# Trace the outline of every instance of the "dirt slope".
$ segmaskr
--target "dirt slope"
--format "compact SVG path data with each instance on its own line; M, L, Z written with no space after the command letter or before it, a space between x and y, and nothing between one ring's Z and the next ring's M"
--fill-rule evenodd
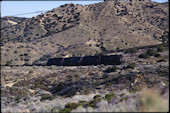
M169 39L166 37L169 33L169 29L168 7L168 3L157 3L148 1L144 2L116 1L107 1L99 3L88 5L66 4L45 13L24 21L15 25L8 27L2 29L2 40L1 42L2 48L1 52L3 53L1 63L6 65L6 63L19 65L27 63L31 64L35 61L41 58L55 57L59 57L78 56L92 55L100 53L104 50L112 51L113 50L122 49L140 46L160 44L162 41L166 41Z

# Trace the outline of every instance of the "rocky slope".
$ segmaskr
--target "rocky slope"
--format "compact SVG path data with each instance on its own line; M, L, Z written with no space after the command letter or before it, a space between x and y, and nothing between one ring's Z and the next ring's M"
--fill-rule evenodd
M88 5L66 4L45 13L37 16L30 19L26 19L22 22L12 26L3 28L1 30L1 43L2 47L1 48L2 56L1 64L21 65L26 63L31 64L36 61L42 59L46 60L50 57L65 57L74 56L91 55L98 54L104 51L110 51L134 47L140 46L160 44L164 41L167 41L167 37L169 33L168 3L157 3L148 1L144 2L118 1L106 1L100 3Z

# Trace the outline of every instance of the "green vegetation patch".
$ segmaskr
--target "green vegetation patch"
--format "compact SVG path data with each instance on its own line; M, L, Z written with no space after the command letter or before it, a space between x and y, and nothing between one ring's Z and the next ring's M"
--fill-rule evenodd
M128 64L125 68L124 66L124 69L130 69L128 68L134 69L135 67L135 63L130 63L132 64Z
M86 106L89 107L93 107L93 108L97 106L95 105L103 99L104 98L96 98L92 100L91 101L86 103Z
M80 100L78 103L86 103L87 101Z
M138 52L137 48L133 48L126 50L126 53L134 54Z
M165 51L165 47L161 45L157 48L157 52L161 52Z
M65 106L65 108L67 108L72 110L77 108L77 107L81 105L80 103L67 103Z
M47 94L42 96L41 97L40 101L49 100L53 100L54 98L54 96L52 95Z
M59 110L59 113L70 113L71 111L72 110L68 108L64 108L64 109Z
M147 54L151 56L153 56L158 53L156 51L152 49L148 49L146 53Z
M97 99L101 97L101 95L96 95L93 97L93 99Z
M140 58L147 59L150 57L148 54L140 54L138 57Z
M118 69L116 65L112 66L114 67L109 67L105 70L103 71L107 73L114 72Z
M59 113L70 113L72 110L78 108L76 107L83 105L80 103L68 103L66 104L64 109L59 110Z
M127 100L129 98L127 97L123 97L119 100L122 101Z
M103 97L100 95L95 95L91 101L84 101L80 100L78 103L68 103L66 104L64 109L59 110L59 113L70 113L74 108L75 110L78 106L89 107L93 107L94 108L98 106L96 106L98 102L99 103L102 99L110 100L116 97L118 97L113 93L109 94L106 94L105 97Z
M123 97L121 96L125 96L125 93L122 93L120 96Z
M106 94L105 96L105 100L106 98L109 102L111 99L118 97L114 94L116 93L112 93L110 94Z

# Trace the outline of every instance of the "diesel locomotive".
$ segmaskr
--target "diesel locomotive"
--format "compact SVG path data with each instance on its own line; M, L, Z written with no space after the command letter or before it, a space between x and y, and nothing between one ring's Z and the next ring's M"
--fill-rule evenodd
M52 58L48 59L47 64L45 65L51 66L49 65L64 66L81 66L96 65L94 66L103 64L106 65L120 65L123 61L124 63L124 57L121 55L109 55L107 56L91 56L77 57L61 58Z

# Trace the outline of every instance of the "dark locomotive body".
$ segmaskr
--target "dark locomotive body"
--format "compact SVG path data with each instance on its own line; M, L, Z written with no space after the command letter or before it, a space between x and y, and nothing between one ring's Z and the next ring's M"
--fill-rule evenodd
M64 58L64 60L62 64L60 65L65 66L76 66L80 65L79 59L80 61L80 57L71 57L69 58Z
M121 63L121 61L122 55L112 55L108 56L101 56L101 64L110 65L115 65L113 64L120 65Z
M123 56L121 55L110 55L108 56L93 56L77 57L61 58L52 58L48 60L47 65L50 66L48 65L64 66L80 66L95 65L102 65L100 64L109 65L120 65L123 61Z
M63 58L50 58L52 59L48 59L47 65L52 65L61 66Z
M80 65L84 66L89 65L97 65L98 63L97 59L99 58L96 56L85 56L87 57L83 57L81 61Z

